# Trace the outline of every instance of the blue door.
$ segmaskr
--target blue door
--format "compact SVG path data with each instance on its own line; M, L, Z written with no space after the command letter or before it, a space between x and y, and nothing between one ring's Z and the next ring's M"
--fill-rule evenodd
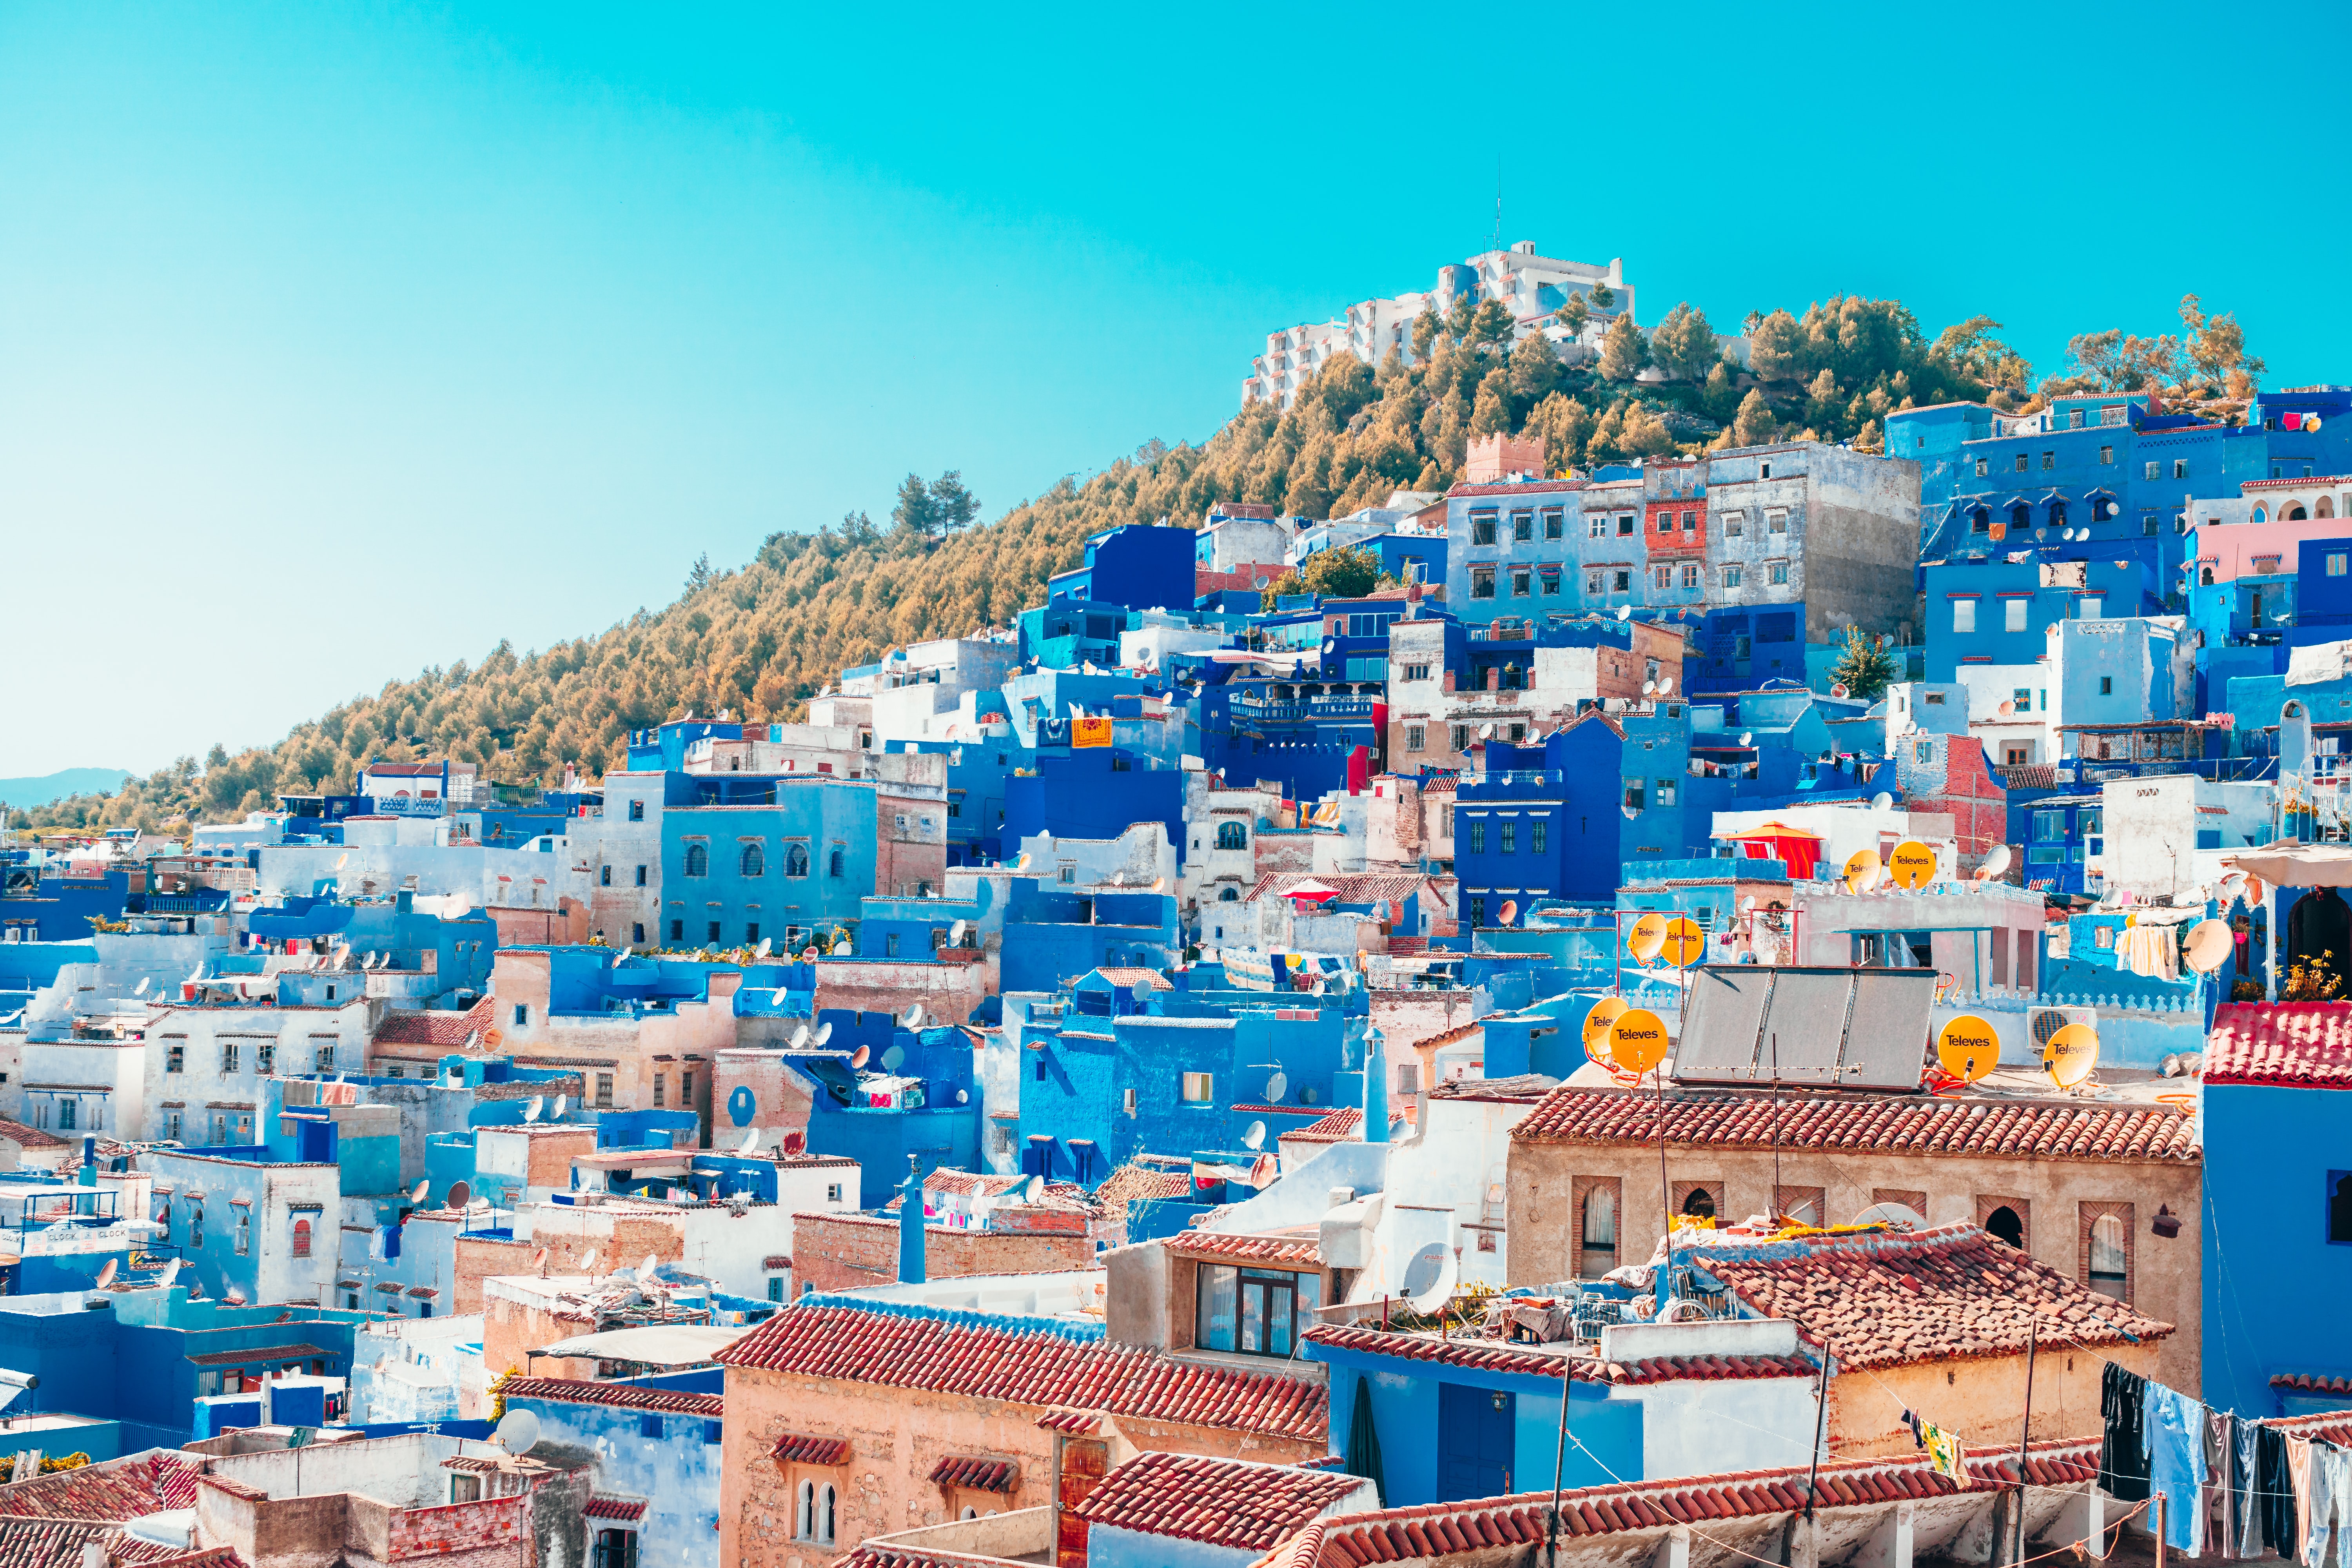
M1484 1388L1441 1383L1437 1501L1498 1497L1513 1490L1515 1395Z

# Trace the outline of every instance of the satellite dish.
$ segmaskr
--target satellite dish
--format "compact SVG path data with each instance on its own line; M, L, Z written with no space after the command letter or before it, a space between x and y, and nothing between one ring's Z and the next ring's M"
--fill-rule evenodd
M1965 1015L1949 1019L1939 1033L1937 1044L1938 1064L1952 1077L1971 1084L1981 1079L1998 1064L2000 1050L1998 1037L1990 1022L1979 1017Z
M855 1069L861 1069L866 1067L870 1056L869 1047L860 1044L852 1053L849 1065Z
M1506 926L1513 924L1517 918L1518 909L1516 900L1507 900L1497 911L1498 922Z
M1871 804L1873 809L1883 812L1891 809L1894 804L1894 796L1890 792L1881 791L1873 797Z
M799 1049L805 1047L810 1037L811 1031L807 1024L803 1023L796 1027L790 1042L791 1048Z
M1602 1065L1608 1065L1607 1046L1610 1030L1616 1019L1628 1010L1628 1005L1621 997L1606 996L1597 1001L1588 1014L1582 1027L1582 1042L1589 1058Z
M103 1290L110 1287L115 1281L118 1272L118 1260L110 1258L100 1269L95 1283L95 1289Z
M2196 922L2189 931L2186 942L2186 956L2189 967L2200 974L2211 974L2233 955L2235 935L2225 922L2218 919L2207 919Z
M511 1455L519 1455L528 1452L538 1442L540 1436L540 1423L536 1415L525 1409L511 1409L501 1418L493 1434L496 1440Z
M833 1025L828 1021L820 1023L812 1043L817 1047L822 1047L829 1038L833 1031Z
M445 1207L462 1212L469 1207L472 1200L472 1192L468 1182L461 1180L450 1185L445 1198Z
M1907 890L1916 890L1934 879L1937 867L1937 857L1932 847L1917 840L1906 840L1896 846L1888 859L1886 868L1889 876L1898 886Z
M1667 1040L1664 1024L1656 1014L1646 1009L1631 1009L1620 1015L1610 1026L1609 1049L1612 1061L1622 1070L1637 1076L1656 1066L1664 1057Z
M915 1030L922 1027L924 1020L924 1010L919 1003L911 1005L898 1018L900 1026L909 1030Z
M1243 1131L1242 1141L1245 1147L1252 1151L1257 1151L1263 1147L1266 1135L1266 1127L1263 1120L1255 1120Z
M1268 1075L1265 1085L1265 1094L1270 1102L1279 1103L1286 1094L1287 1083L1286 1074L1278 1069Z
M2097 1064L2099 1042L2095 1028L2086 1024L2068 1024L2053 1034L2043 1050L2043 1064L2054 1085L2063 1089L2072 1089L2084 1083Z
M1628 949L1636 961L1645 964L1657 955L1664 946L1666 934L1667 918L1663 914L1654 911L1640 916L1627 933Z
M880 1058L880 1065L886 1072L896 1073L905 1061L905 1052L903 1047L894 1043L884 1049Z
M1999 878L2010 868L2013 857L2008 845L1997 845L1987 856L1980 868L1980 875L1988 879Z
M411 1194L411 1205L421 1204L429 1193L430 1176L420 1179Z

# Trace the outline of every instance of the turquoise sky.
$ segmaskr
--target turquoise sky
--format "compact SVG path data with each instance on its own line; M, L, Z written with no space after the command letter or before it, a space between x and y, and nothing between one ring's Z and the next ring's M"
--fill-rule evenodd
M1986 311L2045 370L2073 331L2169 329L2184 290L2241 314L2276 384L2352 377L2341 295L2346 174L2299 106L2333 102L2346 10L1657 8L1604 23L1573 8L1277 7L1017 12L893 7L121 6L0 3L0 559L10 664L0 775L87 764L150 769L179 753L267 742L344 695L510 639L535 647L667 601L697 553L738 563L770 531L886 508L900 474L961 467L990 512L1152 439L1202 438L1228 416L1262 334L1370 295L1419 288L1493 235L1499 153L1506 239L1582 260L1623 257L1648 318L1686 297L1718 321L1849 290L1903 298L1928 327Z

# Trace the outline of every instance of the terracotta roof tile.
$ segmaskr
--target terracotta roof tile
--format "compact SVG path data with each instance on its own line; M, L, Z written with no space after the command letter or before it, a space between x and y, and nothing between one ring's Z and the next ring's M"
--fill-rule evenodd
M834 1467L845 1462L851 1451L850 1442L845 1438L814 1435L787 1433L771 1448L770 1457L778 1462L796 1462Z
M2192 1119L2167 1106L2055 1100L2018 1101L1906 1096L1861 1099L1824 1095L1783 1097L1777 1105L1768 1094L1683 1089L1665 1100L1667 1142L1686 1147L1804 1150L1991 1157L2199 1162ZM1656 1098L1562 1085L1513 1128L1513 1141L1523 1143L1638 1144L1654 1147L1658 1138Z
M2352 1089L2352 1004L2332 1002L2270 1004L2226 1004L2219 1007L2206 1049L2204 1083Z
M0 1516L61 1518L89 1521L128 1521L153 1512L194 1507L198 1467L171 1453L154 1451L0 1486Z
M1089 1523L1235 1549L1265 1550L1368 1484L1361 1478L1328 1471L1165 1452L1148 1452L1113 1469L1075 1509Z
M795 1304L775 1314L718 1355L721 1364L898 1388L922 1388L1045 1407L1076 1407L1151 1420L1319 1440L1327 1428L1328 1392L1322 1386L1286 1375L1181 1363L1156 1350L1112 1344L1060 1328L1018 1326L976 1314L918 1311L892 1308Z
M1322 1268L1319 1237L1189 1230L1166 1237L1165 1246L1170 1254L1183 1257L1226 1258L1260 1263L1275 1263L1310 1268Z
M488 1030L492 1023L493 999L487 995L463 1014L446 1010L396 1010L388 1013L373 1038L377 1044L425 1044L455 1049L462 1047L471 1033Z
M1627 1385L1693 1380L1723 1381L1783 1377L1811 1378L1818 1373L1817 1363L1802 1355L1723 1355L1650 1358L1614 1363L1504 1340L1382 1330L1362 1325L1319 1325L1306 1331L1305 1339L1318 1346L1489 1371L1559 1377L1565 1360L1573 1362L1571 1375L1580 1382Z
M499 1392L506 1399L536 1399L572 1404L600 1405L645 1411L696 1415L715 1419L724 1415L724 1401L721 1395L642 1385L591 1380L525 1377L510 1379L500 1385Z
M1016 1461L986 1458L966 1457L950 1457L940 1459L929 1477L932 1484L1011 1494L1019 1489L1020 1468Z
M1829 1351L1843 1370L1923 1362L2023 1354L2031 1322L2039 1318L2044 1336L2088 1346L2158 1339L2174 1331L1965 1223L1913 1233L1850 1234L1757 1243L1702 1242L1678 1252L1761 1315L1794 1321L1801 1339Z
M1350 1568L1444 1556L1451 1552L1538 1545L1543 1542L1553 1496L1540 1492L1344 1515L1319 1521L1255 1561L1250 1568ZM1689 1521L1764 1518L1802 1510L1806 1501L1807 1470L1802 1467L1576 1489L1561 1494L1560 1534L1570 1539L1666 1529ZM1889 1459L1825 1460L1819 1468L1817 1500L1832 1507L1874 1504L1998 1490L2015 1482L2015 1449L1974 1448L1964 1454L1965 1484L1933 1472L1925 1455ZM2035 1444L2028 1453L2028 1480L2040 1486L2074 1487L2096 1479L2098 1443L2095 1437Z

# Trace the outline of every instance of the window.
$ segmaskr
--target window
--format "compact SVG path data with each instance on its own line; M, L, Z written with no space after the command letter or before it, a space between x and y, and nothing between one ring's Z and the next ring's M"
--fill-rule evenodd
M1415 752L1423 751L1425 742L1425 727L1418 724L1405 726L1406 751Z
M236 1073L239 1064L239 1047L236 1041L224 1041L220 1047L221 1072L225 1075Z
M638 1422L640 1437L645 1439L660 1440L665 1436L665 1418L657 1414L641 1414Z
M2099 463L2104 466L2113 465L2114 459L2112 445L2102 445L2098 449L2099 454L2098 458Z
M2176 479L2183 479L2189 477L2189 464L2187 459L2174 459L2172 477Z
M1771 585L1787 585L1790 580L1790 563L1785 561L1775 561L1768 564L1768 572L1769 581Z
M746 878L763 877L765 867L764 851L760 844L753 842L743 844L739 859L739 870L740 875Z
M599 886L607 887L613 885L612 868L611 865L604 865L599 867Z
M1491 599L1495 597L1496 572L1493 567L1474 567L1471 572L1471 595L1474 599Z
M645 817L645 804L643 800L632 800L628 803L627 821L643 821Z
M291 1248L294 1258L309 1258L311 1254L312 1224L308 1217L297 1217L293 1223Z
M1213 1099L1213 1075L1206 1072L1187 1072L1181 1074L1181 1098L1185 1104L1207 1104Z
M1531 512L1521 511L1512 513L1513 535L1516 542L1530 542L1533 538L1533 529L1534 518Z
M1993 466L1979 457L1977 460L1977 478L1981 479L1989 478L1989 471Z
M1545 854L1547 847L1547 819L1538 817L1530 821L1530 852L1537 855Z
M1737 590L1742 586L1743 579L1743 568L1738 564L1727 564L1722 567L1722 585L1727 590Z
M614 1075L610 1072L598 1072L595 1076L595 1103L598 1109L612 1109L614 1101Z
M831 1483L804 1479L800 1484L796 1497L795 1535L798 1540L823 1545L834 1545L835 1489Z
M2111 1210L2090 1217L2085 1240L2085 1281L2093 1291L2118 1300L2128 1300L2129 1241L2126 1215Z
M1785 533L1787 530L1788 515L1785 509L1767 509L1764 514L1768 533Z
M1474 856L1485 853L1486 823L1483 817L1471 819L1469 826L1469 853Z
M699 842L688 845L685 857L683 873L687 878L703 878L708 876L709 858L707 847Z
M1499 822L1499 840L1498 852L1504 854L1512 854L1516 852L1516 820L1506 816Z
M1952 600L1952 630L1956 633L1973 633L1976 628L1976 601L1970 597Z
M178 1074L184 1072L184 1044L175 1043L168 1047L166 1057L166 1073Z
M1471 517L1472 541L1474 544L1494 544L1496 541L1497 514L1491 512L1474 512Z

